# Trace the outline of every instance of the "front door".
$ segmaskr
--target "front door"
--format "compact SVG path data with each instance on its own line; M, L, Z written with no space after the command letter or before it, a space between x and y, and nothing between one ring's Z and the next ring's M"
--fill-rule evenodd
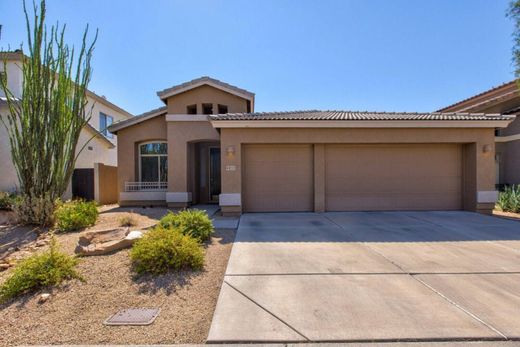
M210 147L209 150L209 201L214 202L218 202L219 196L221 192L221 164L220 147Z

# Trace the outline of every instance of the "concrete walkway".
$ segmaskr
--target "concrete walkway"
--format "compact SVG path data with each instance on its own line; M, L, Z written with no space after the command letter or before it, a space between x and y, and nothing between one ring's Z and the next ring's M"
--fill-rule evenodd
M247 214L242 216L209 334L208 342L283 342L439 341L478 340L503 341L520 337L520 222L465 212L354 212L350 213L323 213Z

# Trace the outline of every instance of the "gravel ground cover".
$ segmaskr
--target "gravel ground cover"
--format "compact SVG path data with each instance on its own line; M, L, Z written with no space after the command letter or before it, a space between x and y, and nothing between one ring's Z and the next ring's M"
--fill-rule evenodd
M185 271L154 277L148 276L137 278L131 270L128 249L109 255L82 258L79 269L87 282L71 281L59 288L50 291L51 297L44 303L37 302L43 291L23 296L12 302L0 305L0 346L7 346L27 344L144 344L205 343L234 237L234 230L219 230L205 245L206 259L203 271ZM119 226L119 219L129 212L139 222L135 229L150 227L168 211L163 208L130 209L114 206L102 206L98 223L89 230L113 228ZM104 326L103 321L119 310L132 307L160 307L162 312L151 326ZM57 236L65 251L72 254L80 233L68 233ZM4 280L11 270L0 272L0 283Z

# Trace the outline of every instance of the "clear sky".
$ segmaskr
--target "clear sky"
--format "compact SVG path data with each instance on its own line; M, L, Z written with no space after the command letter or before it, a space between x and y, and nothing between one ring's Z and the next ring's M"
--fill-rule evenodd
M67 24L69 42L77 42L86 23L100 31L93 62L94 72L90 88L132 113L138 114L162 105L155 92L206 74L256 93L256 111L279 111L313 109L396 111L432 111L512 79L511 49L513 24L505 16L508 0L255 0L184 0L48 0L48 23L57 21ZM3 26L0 48L17 48L26 38L21 0L0 0L0 22Z

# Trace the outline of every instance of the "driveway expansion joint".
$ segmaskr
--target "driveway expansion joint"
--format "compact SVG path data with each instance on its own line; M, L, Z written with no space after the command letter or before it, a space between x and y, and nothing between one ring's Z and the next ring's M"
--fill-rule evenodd
M305 342L314 342L297 330L285 321L266 308L255 301L250 297L231 284L225 280L224 279L224 283L251 302L270 315L282 323L297 334L299 335L307 341Z

